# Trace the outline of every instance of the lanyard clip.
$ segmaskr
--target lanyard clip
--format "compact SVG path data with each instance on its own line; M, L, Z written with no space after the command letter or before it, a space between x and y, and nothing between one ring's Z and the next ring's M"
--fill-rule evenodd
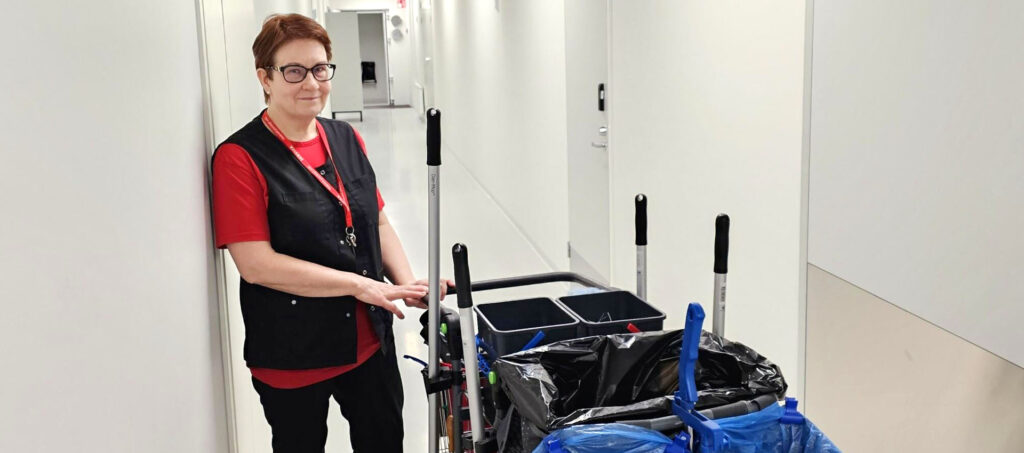
M357 247L356 240L356 236L354 232L354 227L346 227L346 238L345 240L347 245L353 248Z

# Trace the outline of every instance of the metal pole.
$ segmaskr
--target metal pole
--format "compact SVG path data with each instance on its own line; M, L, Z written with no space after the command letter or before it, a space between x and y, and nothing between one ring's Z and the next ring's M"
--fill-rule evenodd
M646 254L647 238L647 196L641 193L635 196L635 218L637 257L637 295L640 299L647 300L647 258Z
M428 185L429 199L428 203L429 217L428 228L429 232L428 301L428 348L429 352L428 367L428 378L433 381L438 375L439 356L438 340L440 300L439 296L440 264L439 236L440 170L441 161L440 156L441 137L440 132L440 111L432 107L427 114ZM429 415L428 413L429 453L439 453L439 421L438 395L433 393L428 396Z
M724 338L726 300L726 283L729 237L730 220L728 215L724 214L719 214L716 219L715 250L714 270L715 278L713 314L713 333Z
M462 407L462 393L461 384L462 386L461 371L463 360L453 359L452 362L453 379L452 384L452 401L451 405L452 409L453 427L447 435L451 438L449 443L453 448L451 453L464 453L462 438L463 430ZM449 338L454 336L449 331ZM453 346L450 341L449 347Z
M475 326L475 315L473 309L471 283L468 266L468 251L464 244L455 244L452 249L461 325L464 365L466 372L466 378L472 435L474 446L483 440L483 427L484 423L481 409L480 378L477 360L477 354Z

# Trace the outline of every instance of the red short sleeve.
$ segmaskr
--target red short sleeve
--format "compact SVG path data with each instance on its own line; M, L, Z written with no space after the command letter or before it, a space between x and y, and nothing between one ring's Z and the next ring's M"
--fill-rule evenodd
M269 226L266 213L268 198L267 184L263 176L246 151L240 146L233 144L224 144L219 148L213 161L212 178L212 198L216 247L223 248L229 243L252 241L270 241Z
M360 147L365 156L367 152L365 142L361 136L355 128L352 129L356 137ZM378 186L377 191L378 207L379 211L383 209L385 205L384 201L381 196L380 191Z

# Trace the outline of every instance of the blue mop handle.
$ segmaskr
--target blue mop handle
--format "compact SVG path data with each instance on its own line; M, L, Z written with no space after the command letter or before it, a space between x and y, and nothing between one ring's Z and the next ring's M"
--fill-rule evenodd
M691 303L688 307L682 341L679 366L679 389L675 395L672 405L673 413L681 419L685 425L693 429L695 438L699 441L703 452L716 453L723 451L728 444L728 438L717 424L695 410L698 394L696 388L694 373L701 335L702 324L705 317L702 307L696 303ZM680 453L689 451L684 445L689 443L684 430L682 434L675 439L672 446L666 449L666 453Z
M538 331L536 335L520 350L523 351L536 347L544 339L546 335L543 331Z
M699 303L690 303L687 310L682 342L682 347L679 368L679 391L687 410L692 409L696 404L698 397L695 381L695 367L698 356L698 350L703 321L706 315Z

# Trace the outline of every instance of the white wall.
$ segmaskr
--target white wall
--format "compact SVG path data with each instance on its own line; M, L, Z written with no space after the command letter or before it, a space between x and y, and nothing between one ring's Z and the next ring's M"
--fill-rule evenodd
M841 2L814 3L810 144L807 397L809 414L842 446L851 450L1020 452L1024 388L1024 335L1017 324L1024 316L1024 285L1020 284L1023 217L1021 210L1024 130L1019 120L1024 92L1019 82L1024 69L1016 44L1024 37L1017 23L1024 10L1018 2ZM878 423L870 443L850 421L870 418ZM870 360L871 367L849 367Z
M391 16L399 16L403 20L397 28L389 20L385 28L388 37L392 37L392 32L397 29L402 33L403 38L398 40L391 39L388 45L391 77L393 78L391 98L394 99L396 105L412 105L413 85L415 81L414 54L416 46L412 31L414 26L410 23L412 14L413 0L409 1L407 8L399 8L396 1L390 0L326 0L331 10L385 10ZM335 46L344 44L335 42Z
M412 52L411 60L413 88L411 92L411 105L419 109L422 117L428 107L433 105L433 59L434 55L433 16L432 5L429 5L429 1L419 0L409 0L408 19L410 34L412 38Z
M0 228L0 284L4 291L5 314L0 319L0 355L5 371L0 377L0 452L25 452L223 452L228 448L210 226L206 190L206 159L195 2L141 2L106 0L86 3L15 2L6 5L0 39L7 43L6 58L29 69L0 71L0 84L7 88L0 111L3 163L0 167L0 202L6 209Z
M567 191L564 30L564 12L562 3L545 0L502 2L499 11L493 2L465 2L434 0L432 8L436 57L434 63L435 105L442 109L444 146L455 154L537 248L546 261L554 268L567 269L566 245L568 238Z
M890 3L882 1L819 2L815 5L808 261L1020 366L1024 364L1024 285L1021 281L1024 221L1024 83L1024 61L1017 45L1024 40L1019 21L1024 15L1024 4L1017 1L976 2L949 0L940 6L924 1Z
M210 114L208 125L211 129L212 142L207 152L212 153L213 147L255 117L265 106L261 87L256 77L251 46L266 17L275 13L297 13L312 15L315 4L307 0L203 0L201 22L204 34L206 73L209 92ZM224 282L220 313L224 327L222 343L229 352L225 374L226 386L229 401L228 434L232 442L232 452L258 453L271 451L271 430L264 417L258 396L252 386L250 373L243 360L244 325L242 320L238 292L239 274L227 252L216 251ZM330 420L331 429L337 430L339 425L337 417Z
M388 91L388 68L383 26L383 19L382 14L359 14L358 19L360 58L360 62L372 62L376 64L374 70L376 83L363 82L362 86L363 92L364 105L386 105L390 103L390 99Z
M633 195L645 192L649 197L648 298L668 314L668 326L681 328L685 303L699 300L708 314L707 327L711 325L714 218L721 211L732 217L725 335L753 347L780 366L791 386L790 395L800 395L799 340L800 233L804 32L804 1L791 0L783 2L745 2L649 1L612 4L611 79L609 87L612 215L612 284L632 289L635 285Z
M1022 200L1024 196L1024 124L1020 121L1024 96L1024 62L1017 47L1024 37L1019 24L1024 7L1015 1L973 2L964 0L891 2L869 1L815 1L810 111L807 331L807 413L846 451L922 451L1020 452L1024 437L1024 367L1024 334L1019 325L1024 316L1021 256L1024 252ZM871 420L871 427L856 420Z

